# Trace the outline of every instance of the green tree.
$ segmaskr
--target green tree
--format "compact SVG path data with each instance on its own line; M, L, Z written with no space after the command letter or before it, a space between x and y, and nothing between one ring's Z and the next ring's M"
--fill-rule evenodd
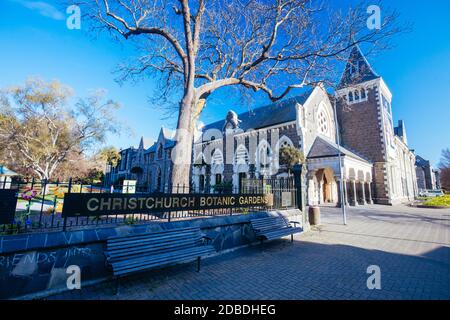
M99 151L98 156L99 159L105 163L114 167L117 166L117 165L120 160L120 154L118 149L112 146L107 146L109 147L105 147Z
M280 165L285 166L288 170L290 173L295 164L301 164L305 163L305 158L303 152L293 147L281 147L280 150L279 161Z
M56 171L68 158L72 154L81 154L85 153L104 141L107 133L117 133L120 128L113 115L113 110L119 107L116 102L104 99L104 92L100 91L93 92L88 98L78 98L73 105L68 103L72 95L72 89L56 81L48 82L38 79L30 79L23 85L5 89L1 91L0 107L0 145L2 158L14 164L13 168L21 168L23 172L29 170L40 179L51 179Z
M103 171L96 168L91 168L93 169L89 169L89 170L85 177L82 179L83 183L89 184L93 184L100 183L104 180L104 173Z

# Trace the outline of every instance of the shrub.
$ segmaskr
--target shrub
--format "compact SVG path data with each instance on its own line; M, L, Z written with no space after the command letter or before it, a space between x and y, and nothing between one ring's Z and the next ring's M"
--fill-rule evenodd
M430 206L449 207L450 207L450 195L444 195L442 196L436 197L425 201L423 204L423 205Z

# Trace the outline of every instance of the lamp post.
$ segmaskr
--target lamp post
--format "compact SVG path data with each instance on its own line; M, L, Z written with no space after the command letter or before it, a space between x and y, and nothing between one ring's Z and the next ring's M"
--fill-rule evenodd
M344 181L342 157L341 153L340 144L339 125L337 120L336 105L336 97L334 97L333 102L334 116L336 132L336 136L338 148L339 169L340 171L340 201L342 210L343 222L344 225L347 225L346 211L345 200L344 192L346 192L346 190L344 190Z

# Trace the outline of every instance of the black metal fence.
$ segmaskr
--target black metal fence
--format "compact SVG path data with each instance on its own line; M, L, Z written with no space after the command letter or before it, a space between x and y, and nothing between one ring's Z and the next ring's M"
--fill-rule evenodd
M243 214L271 209L292 208L296 206L296 194L293 179L244 179L239 187L231 188L215 188L214 186L206 187L201 190L192 186L179 185L175 186L166 186L164 192L155 192L151 194L183 193L200 194L224 194L235 193L247 194L258 193L270 194L273 199L270 206L253 206L225 208L211 209L200 208L196 210L162 212L158 214L111 214L93 217L80 216L76 217L64 218L62 214L64 203L64 194L69 193L132 193L149 195L149 185L117 185L106 187L102 185L84 184L80 181L71 179L67 182L39 180L33 179L14 180L10 181L5 178L0 184L0 189L11 189L16 190L16 208L13 223L0 225L0 234L28 233L33 232L70 230L86 228L95 228L109 225L132 224L190 219L202 217L239 214ZM0 216L3 210L0 206Z

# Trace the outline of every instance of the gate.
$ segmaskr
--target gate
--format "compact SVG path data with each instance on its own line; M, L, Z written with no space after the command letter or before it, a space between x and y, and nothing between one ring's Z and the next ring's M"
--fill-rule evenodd
M272 209L284 209L297 208L297 190L295 186L294 178L290 177L288 178L274 178L250 179L246 178L242 180L242 184L240 187L241 193L262 193L272 195L273 200Z

